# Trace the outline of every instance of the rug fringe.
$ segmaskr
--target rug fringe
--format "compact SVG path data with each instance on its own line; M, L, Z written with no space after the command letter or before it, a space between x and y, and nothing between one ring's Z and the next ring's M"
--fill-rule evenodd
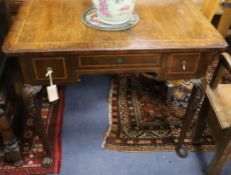
M110 151L125 152L175 152L175 147L171 146L144 146L146 147L138 146L124 146L116 145L106 144L105 143L104 148ZM215 150L215 146L213 145L203 145L203 149L202 147L186 146L187 150L191 152L214 152Z
M112 94L114 86L113 80L111 80L111 86L108 99L108 111L109 109L108 114L108 122L109 120L108 124L109 122L108 131L106 132L102 145L101 143L101 148L106 149L106 140L109 135L110 131L111 133L112 125L112 106L111 108L112 104L111 106L112 100Z

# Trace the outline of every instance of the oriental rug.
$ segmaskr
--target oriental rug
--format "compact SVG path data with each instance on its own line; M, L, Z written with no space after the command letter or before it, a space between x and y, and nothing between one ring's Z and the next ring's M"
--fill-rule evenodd
M52 157L54 161L54 166L47 168L43 168L41 162L44 155L45 154L42 143L38 136L35 134L34 129L35 128L32 117L30 115L26 115L24 121L24 128L22 142L23 154L24 160L24 164L20 167L15 167L9 164L2 160L0 162L0 175L28 175L48 174L59 173L61 161L61 139L60 137L61 133L63 116L64 102L64 96L62 88L59 92L60 99L56 103L52 104L48 102L45 92L40 98L41 110L41 114L44 124L47 136L49 140L51 149Z
M103 148L115 151L134 152L165 151L174 151L182 125L182 121L189 98L192 87L191 81L182 81L181 85L178 86L169 104L165 104L165 96L166 92L165 85L162 83L153 82L152 80L142 78L128 74L113 76L111 87L109 102L109 130L106 135L104 142L102 145ZM193 146L191 136L194 123L187 133L184 143L188 150L193 151L214 151L215 147L214 142L207 128L201 140L201 146Z

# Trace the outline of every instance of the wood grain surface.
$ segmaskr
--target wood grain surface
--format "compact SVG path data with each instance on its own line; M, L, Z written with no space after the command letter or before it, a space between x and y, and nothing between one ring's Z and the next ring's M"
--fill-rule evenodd
M115 50L132 51L143 50L180 49L207 49L222 48L226 47L226 43L222 37L192 2L188 0L138 0L135 11L139 15L140 21L136 26L130 29L116 32L100 31L85 26L81 21L81 16L84 11L92 7L91 1L79 0L28 0L22 5L15 22L11 30L3 47L4 52L10 54L41 52L71 52L102 51L108 50L111 51Z

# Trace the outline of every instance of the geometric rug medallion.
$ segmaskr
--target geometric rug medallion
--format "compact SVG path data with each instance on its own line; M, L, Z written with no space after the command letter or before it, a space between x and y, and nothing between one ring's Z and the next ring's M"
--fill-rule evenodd
M102 147L106 149L115 151L134 152L165 151L175 151L175 146L178 140L183 118L192 87L191 83L186 81L182 81L181 85L178 86L171 100L167 105L165 102L166 90L164 84L159 82L153 82L154 80L147 79L129 74L122 74L120 75L115 75L112 80L109 101L109 129L105 137ZM187 133L184 143L188 150L193 151L215 151L215 145L212 137L210 134L208 129L204 132L200 146L193 146L191 136L194 125L193 124Z

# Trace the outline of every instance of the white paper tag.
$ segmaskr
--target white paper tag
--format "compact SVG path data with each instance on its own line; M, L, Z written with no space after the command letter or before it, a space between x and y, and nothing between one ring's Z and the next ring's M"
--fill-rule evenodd
M49 102L53 102L59 99L57 88L57 86L55 85L51 85L47 87L47 91L48 97Z

